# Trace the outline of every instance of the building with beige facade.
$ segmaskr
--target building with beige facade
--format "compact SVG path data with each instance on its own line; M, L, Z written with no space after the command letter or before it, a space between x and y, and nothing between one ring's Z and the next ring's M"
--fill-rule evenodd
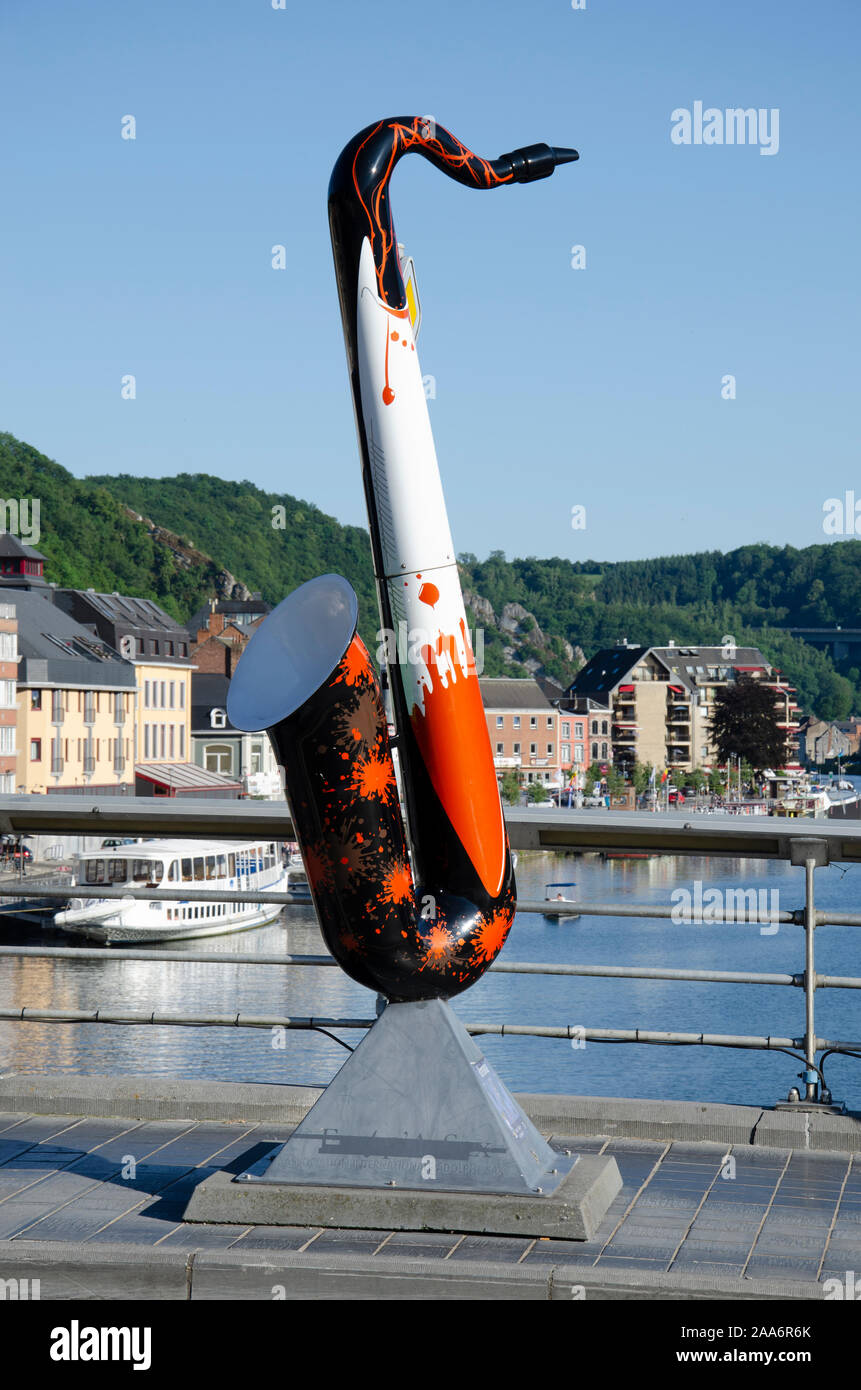
M13 793L17 788L16 769L18 648L17 643L17 617L14 603L2 602L0 606L0 792Z
M18 633L16 790L25 793L84 791L97 795L132 792L134 784L135 672L131 664L50 602L51 590L46 588L13 591ZM2 598L12 601L12 591L7 589Z
M619 770L630 774L636 762L688 772L698 769L708 771L718 764L712 729L716 692L745 674L772 688L778 708L778 726L784 731L787 769L797 768L798 707L794 690L755 648L666 646L662 647L635 647L624 642L596 654L579 673L567 693L564 707L590 720L590 761L603 761L604 736L608 733L610 755Z
M151 600L87 591L57 589L54 595L54 603L92 631L122 655L134 668L137 692L136 742L134 760L138 766L158 764L191 762L191 675L194 668L190 654L190 634Z

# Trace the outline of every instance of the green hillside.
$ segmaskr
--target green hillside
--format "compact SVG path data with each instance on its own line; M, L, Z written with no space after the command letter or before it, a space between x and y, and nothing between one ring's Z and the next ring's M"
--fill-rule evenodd
M490 675L542 669L567 685L584 658L624 637L635 643L717 644L730 634L740 644L756 645L797 686L802 709L836 719L861 709L861 672L847 661L838 671L827 655L791 637L785 629L794 625L858 625L861 608L861 542L851 540L799 549L755 545L734 550L616 563L529 558L509 560L498 550L481 562L473 554L459 557L471 620L484 633L484 671ZM5 498L39 498L41 507L39 549L47 556L46 577L62 585L122 592L155 599L179 620L185 620L212 595L224 596L238 583L275 604L301 582L332 570L346 575L358 593L362 636L374 650L378 619L368 536L363 528L344 526L308 502L261 490L251 483L187 474L155 480L122 475L75 480L64 468L8 434L0 434L0 493Z

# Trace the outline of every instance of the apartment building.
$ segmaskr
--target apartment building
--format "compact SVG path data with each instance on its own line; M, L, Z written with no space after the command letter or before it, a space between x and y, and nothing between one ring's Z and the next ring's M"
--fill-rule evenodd
M14 590L17 627L18 666L17 670L18 726L15 778L17 791L27 793L85 791L95 795L131 792L134 782L135 671L131 663L50 602L51 590L47 586Z
M479 681L496 769L499 777L508 771L519 771L524 784L539 783L551 789L567 783L572 769L583 765L585 758L585 721L581 718L561 713L533 678L483 678Z
M188 763L191 759L191 675L194 668L190 653L191 635L151 600L69 589L53 590L54 604L85 626L129 661L135 673L137 690L137 707L135 761L138 765L158 763Z
M17 683L18 666L17 619L15 604L5 602L0 604L0 792L14 793L16 789Z
M239 780L246 795L271 800L284 800L284 794L279 766L270 738L265 731L251 733L235 729L230 722L227 712L228 676L204 672L195 672L192 678L192 759L198 767L234 780Z
M599 652L581 670L567 693L564 708L588 716L590 728L590 761L603 760L604 730L609 731L609 754L622 772L631 772L635 762L683 771L708 770L718 762L711 729L716 693L743 673L770 686L780 706L779 724L786 737L786 767L797 767L798 707L793 689L755 648L736 648L729 657L725 647L636 647L624 642Z

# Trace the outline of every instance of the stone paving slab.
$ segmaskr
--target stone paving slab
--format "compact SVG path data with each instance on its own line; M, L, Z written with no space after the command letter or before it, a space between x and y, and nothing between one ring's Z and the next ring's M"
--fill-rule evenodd
M284 1285L286 1298L572 1298L580 1286L589 1298L823 1298L822 1280L861 1269L861 1163L852 1154L705 1141L594 1135L582 1152L616 1159L624 1184L589 1242L385 1230L185 1224L181 1214L192 1190L209 1176L244 1168L248 1153L284 1139L295 1122L217 1120L74 1118L25 1114L17 1107L0 1115L0 1277L42 1277L42 1298L273 1298L273 1285ZM134 1180L120 1177L120 1163L129 1152L139 1157ZM568 1130L556 1126L564 1146L578 1147ZM727 1155L734 1160L735 1178L721 1177Z

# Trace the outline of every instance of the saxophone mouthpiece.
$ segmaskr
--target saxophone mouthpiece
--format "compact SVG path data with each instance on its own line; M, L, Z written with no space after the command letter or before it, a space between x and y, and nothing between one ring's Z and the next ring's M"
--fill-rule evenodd
M570 163L579 159L579 154L577 150L560 147L552 147L542 143L520 148L503 155L491 162L494 173L503 178L508 178L515 182L526 183L549 177L558 165Z

